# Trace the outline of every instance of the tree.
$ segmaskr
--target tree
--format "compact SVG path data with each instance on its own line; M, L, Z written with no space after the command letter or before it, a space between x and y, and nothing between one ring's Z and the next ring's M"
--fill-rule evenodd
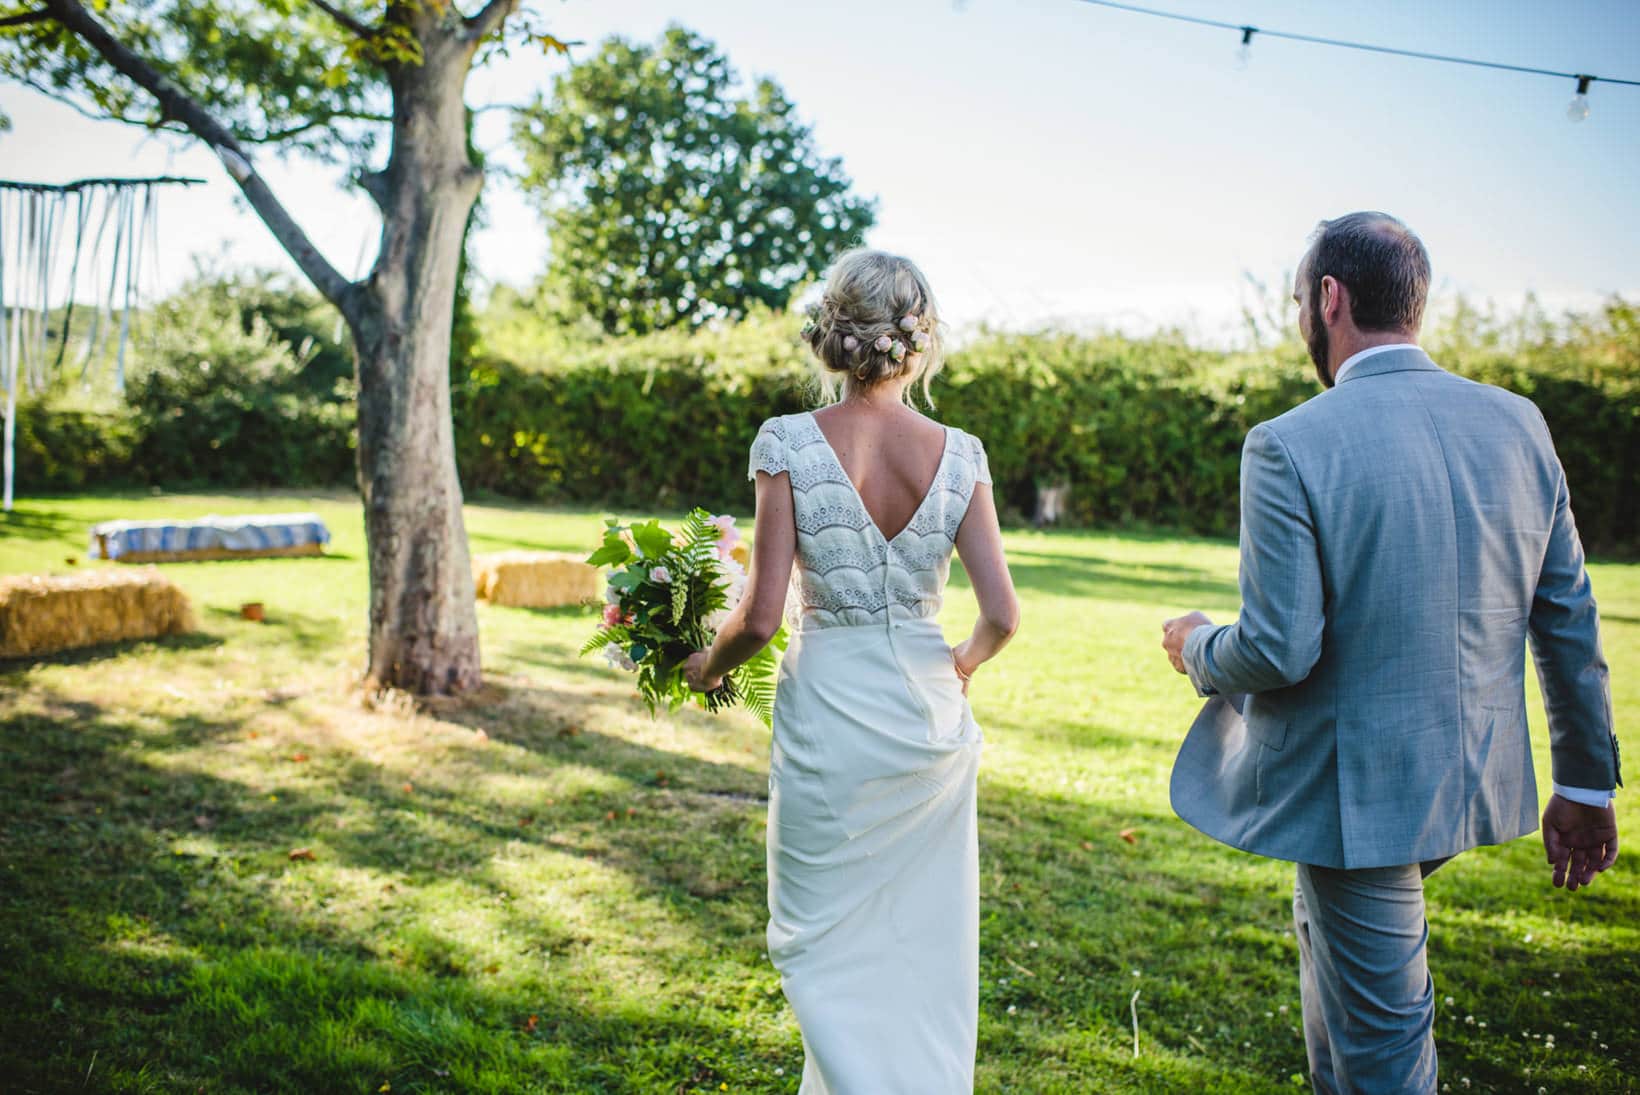
M553 257L542 284L543 296L573 315L590 314L610 333L637 333L724 316L739 317L753 301L782 308L796 286L861 237L875 221L874 202L854 196L839 159L822 157L779 85L762 78L744 93L727 59L709 40L675 25L652 47L613 38L591 59L556 79L550 100L539 96L514 125L526 161L525 185L549 225Z
M368 681L423 693L457 693L479 683L480 668L473 586L453 446L448 369L453 309L464 228L483 179L468 153L464 85L475 60L520 39L562 51L564 44L539 30L517 0L490 0L469 16L446 0L148 0L40 0L0 8L0 74L95 116L192 136L213 148L249 204L320 293L343 314L352 335L358 391L358 481L364 505L371 589ZM345 161L381 211L383 228L377 261L362 281L348 281L323 257L256 168L253 150L263 147ZM386 166L364 170L385 136Z

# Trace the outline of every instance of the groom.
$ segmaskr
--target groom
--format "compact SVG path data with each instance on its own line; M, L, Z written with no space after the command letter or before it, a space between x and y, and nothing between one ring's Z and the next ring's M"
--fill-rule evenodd
M1294 909L1310 1075L1317 1092L1435 1092L1432 984L1426 967L1423 877L1463 850L1514 839L1534 829L1537 799L1525 710L1523 648L1530 639L1548 714L1554 789L1541 821L1554 884L1576 890L1615 862L1618 844L1612 797L1620 778L1607 671L1598 636L1598 618L1564 476L1543 418L1531 401L1445 372L1416 345L1431 273L1425 248L1406 226L1383 213L1358 213L1321 223L1295 277L1300 328L1326 392L1248 433L1241 462L1241 617L1231 626L1215 626L1200 612L1166 622L1163 646L1174 666L1211 700L1185 740L1174 775L1174 807L1195 827L1240 849L1297 862Z

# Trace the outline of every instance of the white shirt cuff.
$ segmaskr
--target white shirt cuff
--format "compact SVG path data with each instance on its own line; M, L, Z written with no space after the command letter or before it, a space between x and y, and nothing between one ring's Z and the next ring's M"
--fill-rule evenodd
M1612 805L1615 797L1614 790L1603 791L1565 786L1556 782L1551 784L1555 794L1570 801L1585 805L1602 808Z

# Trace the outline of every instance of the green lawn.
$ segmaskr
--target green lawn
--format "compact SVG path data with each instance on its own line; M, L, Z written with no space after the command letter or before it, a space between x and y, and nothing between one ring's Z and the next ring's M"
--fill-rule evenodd
M362 665L366 587L360 508L347 496L131 496L26 502L0 526L0 572L66 569L96 519L317 508L336 535L328 558L168 566L196 602L200 634L0 668L0 1090L795 1092L802 1048L763 949L765 730L747 716L650 718L603 661L573 656L591 623L585 614L479 607L489 685L471 701L427 707L361 698L350 686ZM1160 620L1194 606L1226 619L1236 610L1234 545L1164 537L1016 532L1007 537L1026 622L1016 643L975 680L974 702L989 739L981 779L982 969L979 1087L983 1092L1291 1091L1304 1069L1290 910L1291 868L1219 847L1172 817L1167 798L1168 766L1197 702L1158 649ZM1443 1079L1455 1091L1630 1091L1640 1073L1640 891L1633 852L1585 893L1552 890L1536 838L1460 856L1428 886ZM588 547L602 515L475 504L467 512L475 550ZM1621 719L1640 701L1640 566L1593 566ZM974 613L959 577L944 624L956 637ZM239 604L265 601L267 623L242 622ZM1628 833L1640 831L1632 793L1619 800ZM1539 713L1539 782L1549 779Z

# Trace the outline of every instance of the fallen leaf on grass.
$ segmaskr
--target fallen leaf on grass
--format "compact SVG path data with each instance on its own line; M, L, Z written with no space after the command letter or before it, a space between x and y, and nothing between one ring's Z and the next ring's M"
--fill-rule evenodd
M295 763L300 763L305 762L309 759L309 755L303 752L298 752L290 755L289 760Z
M1130 844L1137 845L1137 829L1132 827L1121 830L1118 834L1120 838Z
M527 1019L523 1025L523 1029L527 1032L533 1032L537 1029L538 1023L538 1015L531 1014Z
M526 815L520 819L518 823L520 827L526 827L531 825L534 823L535 819L534 815Z
M1081 843L1082 850L1087 851L1093 850L1093 844L1089 841L1084 840Z
M499 964L491 964L485 967L485 972L488 974L495 974L499 972L500 968Z
M403 793L413 793L414 789L413 783L407 780L402 786Z
M306 847L302 847L291 850L288 854L289 861L314 861L316 857L312 850Z
M580 726L571 725L558 728L557 736L561 738L570 738L578 735L582 733Z

